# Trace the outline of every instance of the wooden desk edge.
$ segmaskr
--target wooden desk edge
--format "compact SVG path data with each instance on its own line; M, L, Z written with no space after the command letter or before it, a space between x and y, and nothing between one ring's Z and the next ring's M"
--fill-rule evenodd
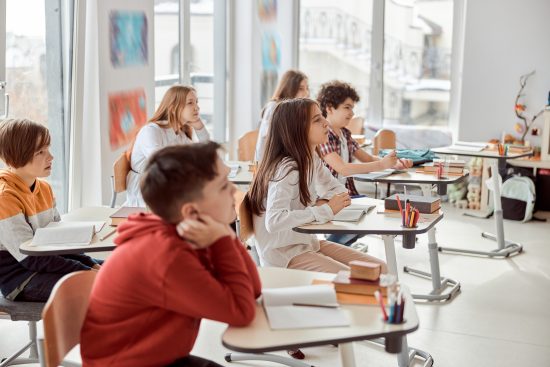
M84 248L79 247L71 248L66 248L58 250L40 251L34 251L21 248L21 245L19 248L20 253L27 255L34 256L47 256L64 255L75 254L74 250L77 248L80 250L79 253L87 253L98 252L113 251L116 247L116 245L110 245L112 246L96 247Z
M222 335L222 342L223 346L236 352L247 353L260 353L277 351L295 349L341 343L373 339L382 337L387 338L397 338L416 331L420 327L418 322L413 328L383 333L371 334L364 336L358 336L346 338L329 339L312 342L307 342L296 344L281 345L262 348L247 348L234 346L224 341Z
M338 230L324 229L313 230L315 229L307 229L299 227L294 227L293 230L298 233L315 234L320 234L318 233L327 234L365 234L388 235L412 235L423 234L427 232L444 217L444 213L440 213L440 215L431 222L428 226L423 229L401 229L393 231L367 230L369 231ZM384 214L377 214L375 215L386 215Z

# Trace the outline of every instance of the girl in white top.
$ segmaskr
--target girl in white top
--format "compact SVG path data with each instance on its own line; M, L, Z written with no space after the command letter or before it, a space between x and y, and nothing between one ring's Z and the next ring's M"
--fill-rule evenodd
M282 77L278 84L273 96L264 108L261 115L261 123L256 148L255 161L260 161L263 156L271 117L273 110L278 102L285 99L301 98L303 97L308 98L310 97L308 81L307 77L302 72L294 70L288 70Z
M293 227L316 221L322 223L332 220L335 214L351 204L351 200L344 185L339 182L322 163L318 146L328 140L328 122L323 118L316 102L306 98L281 101L274 110L266 143L264 159L260 163L256 177L252 184L245 200L253 216L254 235L258 243L258 250L262 265L287 268L334 273L343 270L349 270L348 262L358 260L380 263L383 274L387 272L386 264L380 260L344 246L323 240L319 241L316 236L292 231Z
M164 147L182 144L193 143L192 134L194 129L200 141L208 141L210 136L199 116L199 110L198 101L195 90L189 86L173 86L165 94L154 116L140 129L132 146L126 153L131 165L131 170L128 174L126 182L127 188L127 200L122 206L141 207L146 206L141 194L140 185L140 175L152 154Z

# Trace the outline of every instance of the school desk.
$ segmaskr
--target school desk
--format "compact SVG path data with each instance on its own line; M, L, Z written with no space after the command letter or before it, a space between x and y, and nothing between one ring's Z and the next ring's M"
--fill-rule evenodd
M66 255L71 254L97 252L112 251L116 247L113 241L116 236L116 232L100 242L100 238L107 235L117 227L110 227L110 215L114 214L119 209L104 207L86 207L71 210L61 221L66 222L101 221L105 221L105 224L100 232L94 235L90 244L85 246L48 246L30 247L31 240L27 241L20 245L20 252L27 255L36 256Z
M248 185L252 182L253 178L253 172L249 170L249 165L253 164L252 162L232 161L224 161L223 163L228 166L233 165L239 165L240 168L235 177L228 179L232 182L237 185Z
M438 248L435 233L435 226L428 231L428 240L429 256L431 273L426 272L408 267L404 267L404 271L412 274L431 279L433 288L428 294L413 294L414 299L423 299L431 301L438 301L451 299L454 294L460 289L460 284L457 280L440 276L440 270ZM432 187L436 185L438 194L443 195L447 194L447 185L457 183L467 178L469 174L468 169L464 170L464 176L450 175L443 174L441 179L438 179L436 174L417 173L420 167L411 167L406 172L370 180L358 178L353 178L358 181L394 184L412 184L420 186L424 196L431 196ZM451 287L446 293L441 293L448 283ZM400 194L400 199L405 199L406 197Z
M297 367L311 367L311 365L284 357L266 354L266 352L326 345L327 348L335 348L330 344L338 344L343 367L356 367L352 341L370 340L385 345L386 351L393 353L398 353L398 366L409 366L415 354L407 348L406 335L418 329L419 322L414 303L407 286L402 286L406 300L404 314L405 324L388 324L383 321L382 313L379 306L355 305L342 304L341 307L350 323L350 327L340 327L282 330L272 331L260 300L256 302L256 315L251 324L245 327L229 327L222 336L222 342L225 347L240 353L230 353L225 356L226 361L269 361ZM327 280L333 280L334 274L270 267L258 267L263 289L310 285L314 279ZM430 355L425 355L430 367L432 361ZM378 338L385 338L384 342Z
M415 247L416 235L425 233L431 230L443 217L443 213L437 214L420 214L420 218L416 228L403 228L401 225L401 216L399 213L387 214L378 214L376 209L372 209L368 214L363 216L358 222L343 222L333 221L323 224L311 224L293 228L296 232L312 234L334 234L381 235L385 245L386 259L388 273L398 276L394 239L395 236L403 236L403 240L402 244L404 248L411 249ZM360 198L357 203L364 205L380 205L384 201L367 198ZM431 358L427 352L416 351L419 356L425 355ZM403 345L406 345L406 337L404 337ZM417 295L412 297L419 298Z
M451 147L443 147L430 149L436 154L440 155L455 155L486 158L490 164L492 174L494 206L494 214L496 229L496 235L486 232L482 232L482 236L497 242L497 249L490 251L482 251L443 247L439 247L439 251L445 251L463 253L468 253L493 257L508 257L510 254L522 252L522 245L518 242L507 240L505 238L503 222L503 213L501 201L501 195L498 177L498 170L505 168L507 160L515 159L521 157L532 156L532 152L522 153L524 154L509 153L505 156L499 155L497 151L485 149L478 152L457 150Z

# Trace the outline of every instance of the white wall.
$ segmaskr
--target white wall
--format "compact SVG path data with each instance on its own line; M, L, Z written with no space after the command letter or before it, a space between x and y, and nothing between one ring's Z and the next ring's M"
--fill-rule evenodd
M513 125L518 121L514 111L515 98L519 90L519 77L536 69L536 74L531 77L524 91L526 95L524 101L527 107L525 114L530 119L546 105L550 86L550 49L547 38L550 33L550 1L532 0L524 0L520 2L513 0L467 0L466 13L461 99L459 121L459 139L482 141L497 139L503 130L518 137ZM541 146L541 138L531 136L529 132L525 140L530 140L532 145ZM540 128L543 120L539 117L536 124Z

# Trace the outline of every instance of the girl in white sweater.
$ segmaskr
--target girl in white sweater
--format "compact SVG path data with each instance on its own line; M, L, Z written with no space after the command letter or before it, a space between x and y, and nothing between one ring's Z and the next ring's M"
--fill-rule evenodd
M131 165L131 170L128 174L126 182L127 186L127 200L122 206L141 207L147 206L142 197L139 185L141 173L152 154L164 147L176 145L192 143L193 128L200 142L210 140L210 136L199 116L198 100L194 88L187 86L173 86L166 93L153 117L140 129L132 146L126 153Z

